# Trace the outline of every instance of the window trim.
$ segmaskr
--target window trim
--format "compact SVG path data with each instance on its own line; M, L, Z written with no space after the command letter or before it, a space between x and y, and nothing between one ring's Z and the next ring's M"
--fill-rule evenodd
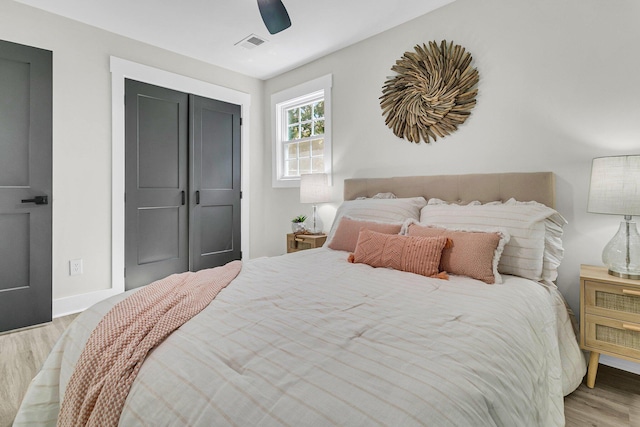
M319 92L324 92L324 109L325 121L324 144L324 162L325 168L324 172L328 174L330 186L332 179L332 152L331 99L332 73L271 95L272 129L272 187L277 188L299 187L301 178L283 178L283 162L284 158L283 147L287 141L281 140L282 130L286 125L285 110L294 104L302 103L307 99L312 99L317 96Z

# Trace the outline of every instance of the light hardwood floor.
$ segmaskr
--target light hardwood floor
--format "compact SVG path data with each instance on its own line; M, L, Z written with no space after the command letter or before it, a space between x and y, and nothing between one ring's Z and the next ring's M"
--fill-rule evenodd
M567 427L640 427L640 376L603 365L599 365L595 387L591 390L583 382L578 389L565 398L565 414Z
M57 340L64 330L77 315L72 315L55 319L49 324L12 333L0 335L0 427L10 426L30 382L39 370L48 354Z
M565 398L566 427L640 427L640 376L600 365L594 390L583 384L574 392ZM0 427L10 426L26 389L44 361L47 355L62 332L75 317L75 315L56 319L47 325L0 336Z

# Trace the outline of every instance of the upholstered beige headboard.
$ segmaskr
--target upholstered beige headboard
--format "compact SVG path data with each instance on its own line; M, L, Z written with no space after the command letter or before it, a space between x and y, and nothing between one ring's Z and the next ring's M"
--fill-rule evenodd
M362 178L346 179L344 183L344 200L352 200L358 197L371 197L380 192L392 192L398 197L411 197L422 196L426 198L437 198L451 202L466 202L477 200L484 203L494 201L505 201L512 197L520 201L537 201L555 209L555 175L551 172L536 172L534 173L503 173L479 174L423 176L380 178Z

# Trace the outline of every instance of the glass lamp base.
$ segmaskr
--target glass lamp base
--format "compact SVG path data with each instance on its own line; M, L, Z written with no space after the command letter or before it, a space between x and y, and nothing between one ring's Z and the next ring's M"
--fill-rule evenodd
M317 205L313 205L313 213L311 218L306 223L306 229L313 234L321 234L323 229L323 224L318 213Z
M640 274L630 273L620 272L609 269L607 274L617 277L634 280L640 280Z
M627 279L640 280L640 237L635 222L631 221L631 217L625 217L625 221L621 222L618 232L606 246L603 251L602 258L604 263L608 268L608 272L610 275Z

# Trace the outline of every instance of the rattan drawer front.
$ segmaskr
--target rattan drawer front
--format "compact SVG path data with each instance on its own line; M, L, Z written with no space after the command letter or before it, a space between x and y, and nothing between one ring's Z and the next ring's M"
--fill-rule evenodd
M587 313L610 317L614 317L618 319L633 322L638 322L640 318L640 288L635 286L630 286L607 284L599 282L585 281L585 309Z
M640 324L621 321L613 319L590 315L586 315L586 320L585 341L586 347L597 351L608 352L629 358L636 359L640 359Z
M296 235L292 233L287 235L287 253L295 252L303 250L318 248L322 246L325 242L327 237L326 235Z
M298 241L292 238L289 242L289 247L288 245L289 250L293 251L297 251L311 249L315 247L309 242L303 241Z

